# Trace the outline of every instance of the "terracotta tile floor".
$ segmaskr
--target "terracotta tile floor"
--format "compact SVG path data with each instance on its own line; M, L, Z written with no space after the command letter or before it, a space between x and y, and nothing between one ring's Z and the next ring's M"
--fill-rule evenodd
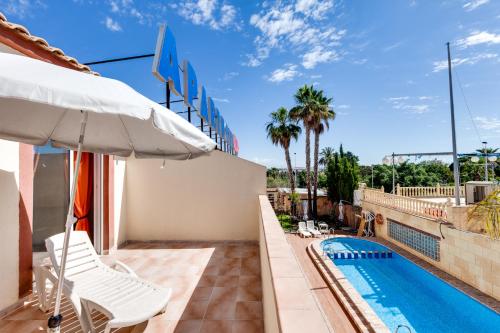
M116 331L122 333L155 332L215 332L219 333L230 332L263 332L262 295L259 251L258 244L253 242L157 242L153 243L132 243L108 256L103 257L104 261L116 259L121 260L135 270L138 275L157 284L172 288L173 294L166 313L155 317L146 323ZM0 320L0 333L7 333L21 332L25 333L45 331L48 315L39 310L35 294L31 301L26 303L24 307ZM79 323L69 303L64 302L62 311L65 319L62 332L81 333ZM105 324L105 318L97 312L93 316L95 325L102 330Z

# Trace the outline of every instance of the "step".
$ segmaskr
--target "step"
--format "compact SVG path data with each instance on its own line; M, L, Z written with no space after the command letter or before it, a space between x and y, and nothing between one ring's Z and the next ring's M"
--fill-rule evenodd
M392 251L334 251L332 252L328 252L328 255L334 259L384 259L393 257Z

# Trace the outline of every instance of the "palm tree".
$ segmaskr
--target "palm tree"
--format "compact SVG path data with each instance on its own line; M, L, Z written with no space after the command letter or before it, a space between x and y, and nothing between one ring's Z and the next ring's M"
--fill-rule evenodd
M324 167L328 164L328 162L334 155L334 149L331 147L326 147L322 149L320 153L319 164L320 165Z
M331 107L332 99L325 96L322 90L315 92L313 95L315 104L312 125L315 137L314 146L313 183L313 209L314 217L317 218L317 198L318 176L318 168L319 160L318 162L320 136L324 131L329 129L329 121L335 119L335 113Z
M295 180L290 157L289 148L292 139L296 141L302 129L296 124L296 121L291 119L288 110L281 106L278 110L270 114L271 120L266 125L267 136L271 140L273 144L280 146L284 149L291 191L291 198L295 198ZM292 214L295 215L295 202L292 200Z
M491 239L500 239L500 188L491 193L482 201L478 203L471 208L468 213L468 221L469 223L473 222L473 219L476 218L480 220L483 225L485 231Z
M485 148L487 149L482 148L480 149L476 149L476 152L483 154L493 154L497 152L498 150L498 148Z
M294 96L297 105L290 110L290 115L292 119L302 122L304 127L306 136L305 140L306 174L306 183L308 198L308 215L312 217L312 208L311 201L312 203L311 186L310 149L310 138L315 104L313 95L315 91L312 85L310 86L305 85L298 89Z

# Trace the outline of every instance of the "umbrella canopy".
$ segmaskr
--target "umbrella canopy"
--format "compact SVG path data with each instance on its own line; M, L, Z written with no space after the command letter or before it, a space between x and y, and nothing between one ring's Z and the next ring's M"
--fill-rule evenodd
M59 332L62 319L60 308L69 240L72 227L76 220L73 215L76 186L82 151L115 155L126 157L133 153L140 158L185 159L193 158L209 152L215 148L216 144L195 127L169 110L150 100L122 82L79 72L22 56L0 53L0 139L4 139L36 145L43 145L50 141L55 146L70 148L78 151L69 207L66 222L66 228L54 310L54 315L48 319L48 332Z
M0 52L0 138L36 145L44 145L50 140L54 146L77 149L82 121L82 111L87 111L88 117L82 150L86 151L128 157L134 152L137 158L155 158L178 159L193 158L213 150L216 144L194 126L173 112L143 96L127 85L119 81L71 70L27 57Z

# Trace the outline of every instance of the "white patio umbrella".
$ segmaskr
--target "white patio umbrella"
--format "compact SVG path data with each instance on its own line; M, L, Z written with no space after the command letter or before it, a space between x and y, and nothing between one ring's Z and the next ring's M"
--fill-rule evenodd
M66 224L65 238L61 263L54 314L49 320L49 332L58 332L62 318L60 314L61 295L70 233L75 220L73 213L76 185L82 151L127 157L134 153L137 158L188 159L210 152L215 148L216 144L199 130L181 117L143 96L127 85L119 81L75 71L23 56L0 53L0 138L35 145L45 145L50 141L54 146L64 147L78 151L68 214Z

